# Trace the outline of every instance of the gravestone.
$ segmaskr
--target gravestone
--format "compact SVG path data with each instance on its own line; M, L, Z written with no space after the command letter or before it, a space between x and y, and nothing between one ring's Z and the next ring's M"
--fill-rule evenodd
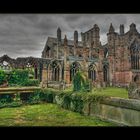
M130 83L128 90L128 98L132 99L136 99L140 100L140 79L137 80L137 81Z

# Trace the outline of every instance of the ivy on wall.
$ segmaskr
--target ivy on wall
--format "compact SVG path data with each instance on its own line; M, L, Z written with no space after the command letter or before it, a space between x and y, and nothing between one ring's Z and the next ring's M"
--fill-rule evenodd
M0 85L3 84L3 83L6 79L6 73L4 71L0 70Z

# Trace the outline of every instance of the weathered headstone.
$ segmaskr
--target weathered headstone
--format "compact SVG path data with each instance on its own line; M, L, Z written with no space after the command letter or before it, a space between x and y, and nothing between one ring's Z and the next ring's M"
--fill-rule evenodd
M128 90L128 98L133 99L139 99L140 101L140 80L135 81L137 82L130 83Z

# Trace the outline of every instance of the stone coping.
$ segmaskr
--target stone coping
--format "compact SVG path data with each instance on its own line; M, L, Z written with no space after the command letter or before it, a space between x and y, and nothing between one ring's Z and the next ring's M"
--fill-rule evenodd
M111 98L106 98L99 102L102 104L110 105L124 108L131 109L135 110L140 111L140 100L132 99L125 99L117 97L109 97Z
M0 88L0 92L7 91L23 91L32 90L41 89L41 87L9 87L5 88Z

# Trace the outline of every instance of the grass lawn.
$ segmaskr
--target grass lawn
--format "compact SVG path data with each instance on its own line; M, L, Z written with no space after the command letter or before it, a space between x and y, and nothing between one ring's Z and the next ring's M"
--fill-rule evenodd
M82 116L81 114L73 112L63 109L57 105L51 104L40 104L36 105L29 105L13 108L4 108L0 109L0 126L116 126L116 125L111 123L100 120L94 117L88 116Z
M124 98L128 98L128 91L124 88L112 87L108 87L104 89L98 89L91 91L94 93L100 95L107 95L113 97L119 97Z
M105 95L113 97L117 97L124 98L128 99L128 92L125 88L113 87L107 87L105 88L99 88L101 89L94 88L92 91L93 94L101 95ZM71 86L70 88L69 88L64 91L68 92L73 90Z

